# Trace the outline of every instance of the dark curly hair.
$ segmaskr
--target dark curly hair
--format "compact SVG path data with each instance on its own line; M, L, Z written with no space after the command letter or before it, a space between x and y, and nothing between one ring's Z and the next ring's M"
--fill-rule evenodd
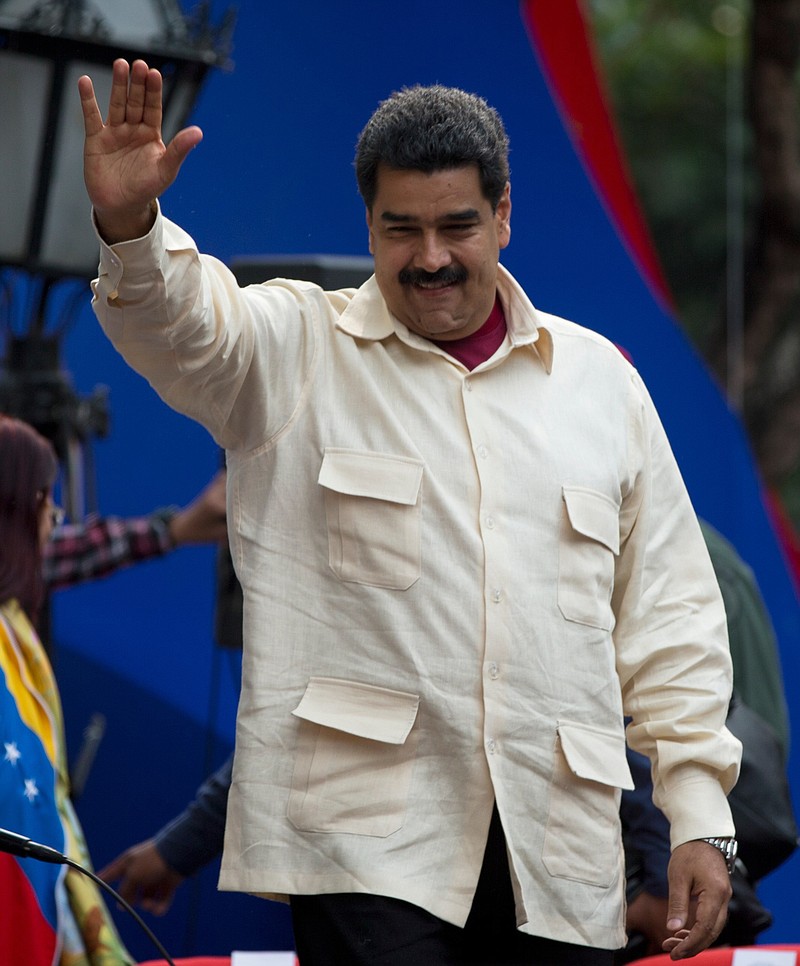
M484 99L459 89L436 85L427 87L418 85L394 93L380 104L360 134L356 146L355 165L358 188L367 207L371 212L377 189L377 174L380 163L394 169L423 171L427 173L471 165L477 165L483 194L495 210L509 177L508 138L499 115Z

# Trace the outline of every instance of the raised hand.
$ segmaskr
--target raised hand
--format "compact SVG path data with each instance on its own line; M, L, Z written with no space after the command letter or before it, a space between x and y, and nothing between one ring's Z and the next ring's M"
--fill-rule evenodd
M130 67L124 59L114 61L112 86L107 119L103 121L91 79L83 75L78 82L85 127L84 174L87 189L101 233L111 243L138 237L149 231L153 221L151 202L165 191L174 181L186 156L202 140L202 131L195 126L182 129L166 146L162 139L162 78L160 72L138 59Z

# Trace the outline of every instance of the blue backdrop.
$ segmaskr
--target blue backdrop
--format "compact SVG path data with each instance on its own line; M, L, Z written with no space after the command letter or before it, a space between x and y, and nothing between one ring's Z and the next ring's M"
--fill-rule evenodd
M354 139L378 101L399 87L418 82L460 86L483 95L502 113L511 138L513 238L502 260L525 286L535 305L597 329L628 349L659 407L698 512L729 537L755 570L779 635L790 707L798 704L796 643L800 629L797 600L765 514L742 430L677 325L655 302L617 235L564 131L522 24L516 0L408 1L400 6L364 2L267 4L260 0L240 0L231 72L214 72L202 93L193 118L206 135L163 200L164 211L194 235L202 249L223 259L264 254L366 254L367 236L352 169ZM98 866L149 834L182 808L206 773L223 759L231 747L240 667L238 655L213 646L214 557L212 549L187 549L83 588L58 593L54 603L55 639L71 752L76 753L90 715L97 710L107 717L107 731L79 809ZM81 393L102 382L110 387L112 435L95 446L100 509L106 513L135 514L166 503L185 503L211 477L219 462L218 450L203 429L172 412L110 349L87 308L67 340L66 362ZM164 920L149 920L173 955L291 947L286 908L249 897L215 893L216 865L182 888L175 906ZM766 940L797 940L794 905L800 858L792 859L763 885L762 894L776 917ZM132 923L117 915L130 950L143 959L156 954ZM800 781L796 754L791 761L792 783Z

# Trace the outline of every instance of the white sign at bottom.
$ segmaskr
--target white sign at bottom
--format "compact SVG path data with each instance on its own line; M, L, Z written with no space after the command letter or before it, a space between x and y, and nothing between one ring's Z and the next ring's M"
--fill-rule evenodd
M246 951L233 951L231 957L231 966L296 966L296 957L294 952L268 952Z
M796 966L797 960L796 952L787 950L761 949L755 948L735 950L732 957L731 966Z

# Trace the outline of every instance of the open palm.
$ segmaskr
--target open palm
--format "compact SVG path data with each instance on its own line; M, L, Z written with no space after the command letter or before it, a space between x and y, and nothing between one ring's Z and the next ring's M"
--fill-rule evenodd
M198 127L189 127L179 132L167 146L161 137L163 84L160 73L139 59L130 67L123 59L114 62L112 87L107 118L104 123L95 95L91 79L85 75L78 81L85 126L84 174L88 195L95 209L105 219L124 219L137 216L174 181L187 154L203 137Z

